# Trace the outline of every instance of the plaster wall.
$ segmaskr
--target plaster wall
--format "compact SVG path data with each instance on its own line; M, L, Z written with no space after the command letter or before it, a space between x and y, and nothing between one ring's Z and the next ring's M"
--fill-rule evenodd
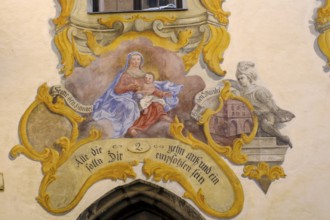
M326 220L330 213L328 205L330 196L329 184L330 178L330 161L328 157L330 150L328 141L330 132L330 102L328 94L330 94L330 75L324 70L325 60L321 57L315 42L317 35L312 23L317 9L323 1L279 0L238 0L225 2L224 8L231 12L229 30L231 37L231 43L225 54L222 66L228 73L226 78L234 79L236 66L239 61L248 60L255 62L261 82L270 89L279 106L291 111L297 116L281 131L291 137L294 148L288 151L283 166L288 177L272 184L267 194L263 193L253 181L241 177L242 166L232 166L243 186L245 195L244 210L234 219L262 219L273 220L277 219L302 220L313 219ZM0 27L0 92L1 96L0 115L0 172L4 173L5 190L0 193L0 219L63 220L76 219L81 212L97 199L120 183L102 181L94 185L75 209L65 215L56 216L48 214L35 200L42 177L40 164L21 156L14 160L10 160L8 153L13 146L19 143L17 132L20 118L26 109L34 100L37 88L46 81L50 85L60 84L59 65L59 56L53 44L54 26L50 21L59 13L58 6L54 0L31 0L18 3L11 0L2 0L0 7L1 22ZM200 74L211 87L221 78L206 73L201 67L195 66L190 74ZM182 189L176 184L161 183L178 195L183 195Z

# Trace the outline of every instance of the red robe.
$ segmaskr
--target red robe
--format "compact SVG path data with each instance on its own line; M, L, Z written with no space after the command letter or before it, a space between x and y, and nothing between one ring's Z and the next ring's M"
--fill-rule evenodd
M146 114L144 114L142 110L140 117L135 121L133 125L129 130L131 130L133 129L142 131L147 129L152 125L156 123L161 117L167 114L164 110L164 108L162 104L156 102L152 102L147 108L148 110ZM156 89L153 94L154 95L161 98L163 97L163 92L159 90Z

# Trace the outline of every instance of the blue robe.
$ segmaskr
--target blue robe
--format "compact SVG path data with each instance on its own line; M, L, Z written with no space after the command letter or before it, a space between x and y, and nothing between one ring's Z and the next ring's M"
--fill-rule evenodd
M92 116L94 120L106 119L111 121L113 129L111 136L111 138L119 138L124 136L127 131L140 116L140 112L137 99L134 92L130 91L122 94L117 94L114 90L125 70L125 69L119 72L114 80L106 91L101 97L97 99L93 106L93 111ZM172 93L171 97L164 98L166 104L164 107L165 113L176 107L179 101L178 96L183 86L184 85L175 84L171 82L167 81L155 81L154 83L156 88L162 91Z

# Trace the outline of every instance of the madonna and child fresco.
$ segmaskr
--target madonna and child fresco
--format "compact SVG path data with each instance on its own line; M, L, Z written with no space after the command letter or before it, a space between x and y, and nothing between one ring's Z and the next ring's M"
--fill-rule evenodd
M142 54L138 52L132 52L128 54L125 67L119 72L105 93L94 103L92 117L95 121L105 119L111 122L113 129L110 138L119 138L125 136L126 133L133 137L137 135L138 133L147 129L152 125L161 120L170 122L173 120L166 114L171 110L177 106L179 102L178 96L183 86L169 81L155 81L155 75L152 73L145 73L142 69L144 59Z
M119 48L104 55L95 60L92 64L86 67L76 67L73 74L65 80L64 85L81 104L93 106L93 112L83 115L86 119L79 127L81 138L88 136L88 131L93 127L102 131L102 138L171 138L169 127L176 115L184 125L187 130L200 136L202 135L202 128L197 125L197 121L191 117L191 112L194 106L194 99L197 94L205 89L205 84L203 80L200 76L187 76L185 70L182 60L175 52L169 51L163 48L154 46L145 39L142 38L128 42L123 42Z
M176 115L184 125L185 129L190 132L197 138L204 142L205 138L202 126L198 126L198 119L192 116L196 96L205 90L206 85L202 78L196 75L187 75L181 58L175 53L159 47L155 47L147 41L139 39L128 42L123 42L120 48L99 58L86 68L77 67L74 72L65 82L65 86L81 104L93 105L93 112L84 116L88 119L80 125L80 132L82 136L87 136L90 128L94 127L102 131L103 138L149 138L160 137L171 138L168 128ZM239 62L237 66L236 81L230 80L233 88L238 90L240 96L245 98L253 105L259 121L259 128L257 136L263 136L276 137L278 144L292 145L289 137L282 134L279 130L284 122L290 121L295 116L290 112L279 108L275 103L269 90L257 84L257 73L253 62ZM232 139L225 136L221 139L229 139L229 145ZM216 135L221 135L218 130Z

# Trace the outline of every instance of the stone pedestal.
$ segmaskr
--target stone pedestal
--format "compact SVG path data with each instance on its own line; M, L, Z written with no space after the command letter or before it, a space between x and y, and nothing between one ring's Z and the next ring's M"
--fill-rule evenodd
M257 137L249 144L244 146L242 150L248 157L248 161L246 165L251 165L259 167L259 163L264 162L268 163L267 168L270 169L275 166L279 166L284 162L286 152L290 145L277 145L275 137ZM263 191L266 194L271 184L274 180L270 179L268 175L270 171L260 170L260 172L266 172L267 174L255 179L256 182Z
M260 162L266 162L270 164L271 165L280 165L284 162L286 152L289 147L288 145L277 145L276 142L276 138L274 137L256 137L251 143L244 146L242 150L248 157L248 164L257 164Z

